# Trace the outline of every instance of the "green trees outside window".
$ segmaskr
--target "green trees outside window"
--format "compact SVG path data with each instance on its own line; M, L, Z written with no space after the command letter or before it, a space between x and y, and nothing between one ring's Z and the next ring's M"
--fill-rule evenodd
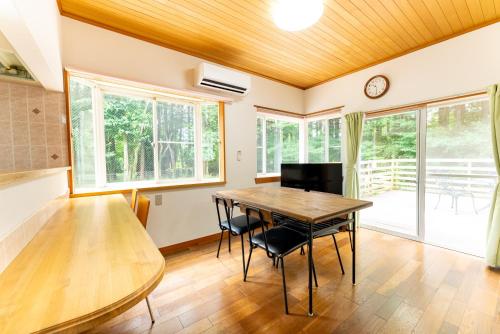
M329 119L321 119L307 122L308 137L307 148L308 162L313 163L336 162L341 162L341 129L340 118L331 118Z
M183 101L182 97L170 100L150 94L143 94L134 90L102 88L98 83L88 80L70 77L70 99L72 134L74 180L75 190L84 189L110 187L114 184L130 182L150 182L216 179L220 178L220 152L219 103L197 100L187 100Z
M193 178L195 175L195 125L194 121L195 117L195 105L175 103L159 101L157 104L157 121L158 143L159 177L161 179Z
M289 121L270 117L266 115L257 117L257 173L280 173L281 163L290 163L299 162L299 132L300 134L299 122Z
M72 79L70 81L70 103L71 115L73 150L73 172L75 184L81 187L90 187L96 184L95 149L95 135L94 126L95 118L93 104L93 93L91 85Z
M153 133L153 124L152 101L138 98L109 94L104 94L103 99L104 119L105 152L106 174L106 182L111 183L119 182L153 180L154 176Z
M201 105L202 127L202 147L203 169L203 178L210 179L219 177L220 171L220 146L221 142L219 136L219 108L218 104L212 103L206 103Z

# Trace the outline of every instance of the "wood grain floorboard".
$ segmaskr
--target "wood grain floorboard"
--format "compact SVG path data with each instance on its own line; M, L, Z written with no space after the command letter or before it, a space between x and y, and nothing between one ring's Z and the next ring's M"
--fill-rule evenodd
M228 253L227 240L223 244L220 257L216 258L217 243L196 246L166 257L166 275L150 298L157 321L152 328L145 301L140 303L121 315L94 329L89 333L213 333L452 333L500 333L500 273L487 268L482 259L456 252L360 228L358 236L357 286L351 284L351 253L347 233L340 233L337 237L346 273L342 276L331 237L315 240L314 255L320 288L313 288L315 313L313 318L307 316L308 297L307 282L307 257L296 252L285 259L285 265L290 315L284 315L283 295L280 269L274 268L263 250L254 250L247 282L242 282L241 246L238 238L232 238L232 252Z

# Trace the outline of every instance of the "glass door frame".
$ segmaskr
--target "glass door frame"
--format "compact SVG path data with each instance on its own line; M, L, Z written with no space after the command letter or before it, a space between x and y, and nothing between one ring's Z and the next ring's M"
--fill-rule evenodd
M413 108L403 109L386 115L382 115L381 117L399 114L412 111L415 112L416 130L416 191L415 199L416 203L416 208L415 212L416 218L416 234L414 235L395 231L381 227L370 225L362 224L362 217L360 220L360 226L364 228L404 238L416 241L424 242L425 233L425 226L424 222L425 216L425 159L421 159L425 156L426 123L427 107L424 105L418 105ZM360 160L359 158L357 165L358 173L360 170ZM361 212L359 216L363 217L363 212Z
M434 246L459 252L473 256L478 256L468 253L447 247L441 244L431 242L425 239L426 211L426 193L427 157L426 153L428 109L436 105L434 103L425 103L427 104L417 105L412 108L398 110L395 114L407 111L416 111L416 129L417 133L416 144L416 196L417 203L416 218L417 227L415 235L408 234L374 226L362 224L362 219L360 219L360 226L369 229L404 238L425 243ZM482 97L487 97L486 94L479 94L472 97L458 98L449 100L464 101L464 103L469 100L473 101ZM359 170L360 161L358 161L358 172ZM363 214L361 211L361 218Z

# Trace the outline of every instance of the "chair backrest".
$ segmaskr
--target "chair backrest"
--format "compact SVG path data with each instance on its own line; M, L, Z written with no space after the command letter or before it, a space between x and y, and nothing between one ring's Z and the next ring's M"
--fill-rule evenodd
M218 220L219 226L222 230L223 229L222 224L222 220L220 212L220 205L223 204L224 208L225 215L229 225L230 230L231 230L231 226L232 210L234 207L232 200L228 200L221 197L214 196L214 200L216 205Z
M131 196L131 207L134 212L136 212L137 199L138 193L139 192L138 189L132 189Z
M137 199L137 212L136 214L139 220L146 229L148 217L150 205L150 199L143 195L139 195Z
M267 226L264 217L268 215L271 216L270 212L257 208L249 206L243 205L242 206L244 209L246 216L248 230L250 231L250 217L254 217L259 219L261 229L264 241L266 253L269 258L273 256L269 250L266 232L267 230ZM249 241L252 246L252 233L248 233Z

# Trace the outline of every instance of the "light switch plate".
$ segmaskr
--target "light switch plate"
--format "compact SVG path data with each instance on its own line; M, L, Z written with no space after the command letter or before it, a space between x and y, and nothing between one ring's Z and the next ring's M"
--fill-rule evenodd
M161 206L162 204L162 200L163 196L161 194L157 194L156 196L155 194L155 206Z

